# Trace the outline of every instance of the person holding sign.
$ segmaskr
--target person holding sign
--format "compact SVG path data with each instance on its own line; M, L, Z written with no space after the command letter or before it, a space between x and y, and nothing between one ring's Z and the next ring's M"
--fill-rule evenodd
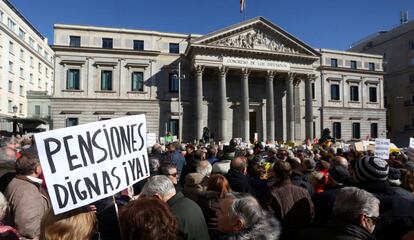
M31 239L38 237L40 233L40 224L43 214L49 209L50 205L48 196L43 190L41 186L42 180L39 178L42 173L42 169L40 165L39 159L36 153L26 151L28 152L22 152L22 156L16 161L15 166L16 174L17 174L7 187L5 191L5 195L9 202L10 208L10 215L12 222L12 224L22 236Z

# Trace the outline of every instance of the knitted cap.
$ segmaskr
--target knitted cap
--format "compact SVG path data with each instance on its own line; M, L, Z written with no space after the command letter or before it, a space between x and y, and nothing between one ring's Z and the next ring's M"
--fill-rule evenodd
M371 156L366 156L356 162L355 171L357 179L361 182L374 181L382 181L387 180L389 169L388 163L384 160Z

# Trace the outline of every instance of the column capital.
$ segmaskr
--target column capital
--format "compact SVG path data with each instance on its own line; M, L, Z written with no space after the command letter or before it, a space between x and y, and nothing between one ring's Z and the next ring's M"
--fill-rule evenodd
M204 72L205 66L201 65L195 65L194 68L195 69L197 74L202 74Z
M269 80L273 80L277 72L276 71L268 70L267 71L267 79Z
M223 76L224 74L224 77L227 73L229 69L230 68L223 66L221 66L217 69L219 70L219 74Z
M317 77L316 74L307 74L306 77L306 79L310 81L310 82L314 82L315 81Z
M242 75L245 77L248 77L250 75L251 71L250 69L246 68L242 68L241 71L242 71Z

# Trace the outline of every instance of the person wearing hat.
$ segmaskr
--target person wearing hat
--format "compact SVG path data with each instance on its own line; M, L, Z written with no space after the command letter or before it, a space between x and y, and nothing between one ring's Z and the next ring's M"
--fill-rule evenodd
M414 227L414 196L406 190L400 187L391 186L387 179L388 179L389 169L388 163L384 160L373 156L366 156L356 162L353 176L357 183L357 187L365 190L375 195L380 201L380 217L374 232L374 235L380 240L399 239Z

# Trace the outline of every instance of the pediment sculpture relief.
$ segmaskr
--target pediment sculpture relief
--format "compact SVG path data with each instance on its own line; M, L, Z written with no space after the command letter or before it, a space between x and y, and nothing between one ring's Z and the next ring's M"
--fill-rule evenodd
M267 50L272 51L286 53L299 53L298 51L292 48L286 46L282 43L273 39L259 30L253 31L236 36L223 39L213 43L213 44L218 46L233 47L253 49Z

